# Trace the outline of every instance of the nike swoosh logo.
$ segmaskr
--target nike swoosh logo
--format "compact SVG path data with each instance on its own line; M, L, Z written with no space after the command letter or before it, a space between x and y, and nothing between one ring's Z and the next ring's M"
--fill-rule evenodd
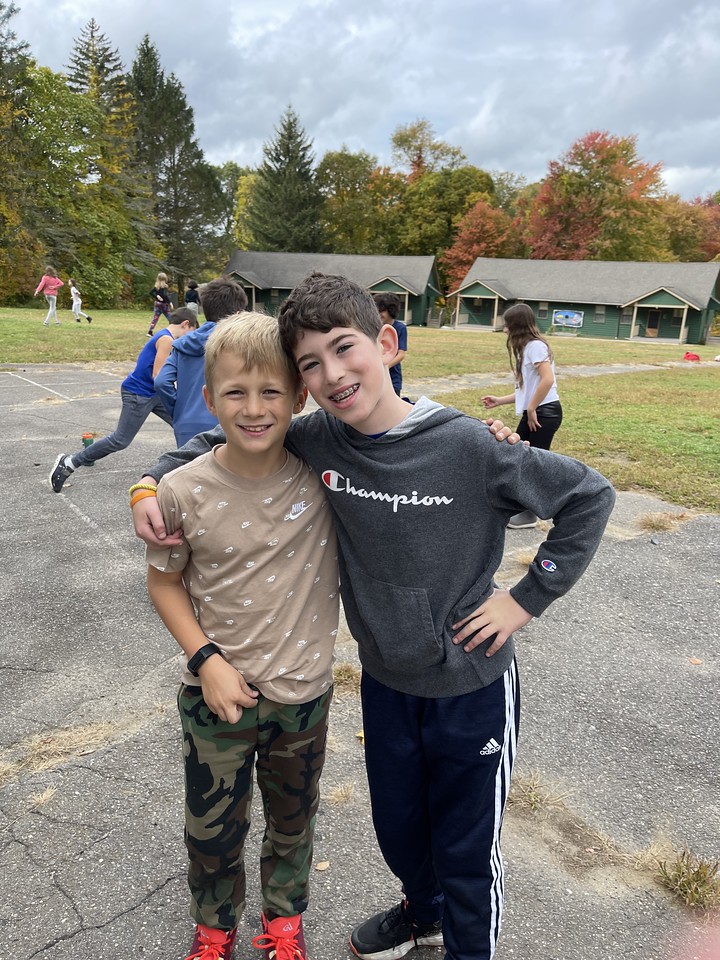
M290 513L287 518L293 521L302 515L313 504L311 503L306 505L304 504L297 504L293 506Z

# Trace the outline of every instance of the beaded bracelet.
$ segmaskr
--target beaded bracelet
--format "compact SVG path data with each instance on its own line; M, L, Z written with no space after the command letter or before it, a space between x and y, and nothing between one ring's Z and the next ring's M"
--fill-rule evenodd
M156 497L157 495L155 491L142 489L133 495L130 500L130 506L131 508L143 499L149 497Z
M132 495L136 491L140 490L144 490L157 491L157 485L150 483L141 483L143 482L132 485L129 489L129 494Z

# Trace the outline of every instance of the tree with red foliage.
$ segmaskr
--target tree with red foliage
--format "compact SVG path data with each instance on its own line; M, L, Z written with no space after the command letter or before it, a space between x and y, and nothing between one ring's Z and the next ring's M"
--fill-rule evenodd
M690 206L701 210L703 214L701 235L699 244L703 260L713 260L720 259L720 190L714 194L703 198L697 198L691 202Z
M660 164L648 164L638 159L635 136L619 137L603 131L593 131L576 141L559 160L551 161L548 174L519 223L532 258L541 259L649 260L668 259L668 252L663 240L662 217L658 202L665 194Z
M517 246L514 236L512 220L504 211L492 206L486 200L480 199L460 221L454 242L440 258L440 264L446 275L451 289L457 288L477 257L510 257L517 254Z

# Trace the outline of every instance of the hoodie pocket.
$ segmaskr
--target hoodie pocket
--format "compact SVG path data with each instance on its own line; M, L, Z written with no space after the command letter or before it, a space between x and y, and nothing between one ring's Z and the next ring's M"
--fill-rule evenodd
M426 591L418 588L403 587L377 580L356 569L349 574L357 612L366 629L365 637L356 637L361 644L377 654L387 668L394 671L400 669L413 673L444 662L445 653L442 641L436 636L430 605Z

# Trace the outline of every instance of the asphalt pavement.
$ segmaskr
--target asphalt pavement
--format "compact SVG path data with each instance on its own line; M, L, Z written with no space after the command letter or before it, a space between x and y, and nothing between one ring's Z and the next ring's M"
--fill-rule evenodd
M180 734L174 705L179 672L176 648L146 598L142 544L132 534L126 490L162 451L175 447L171 430L159 420L148 422L130 448L76 473L57 496L46 479L57 454L80 450L83 432L110 433L119 413L120 364L11 366L0 371L0 475L5 493L3 512L0 661L6 696L0 742L0 960L91 960L185 958L193 930L187 913ZM718 659L720 516L696 515L639 493L621 494L601 549L578 587L517 635L523 706L517 781L529 803L511 806L505 825L506 913L497 960L718 960L719 953L692 946L708 924L679 904L635 859L650 849L687 849L711 861L720 855ZM332 708L331 737L318 822L312 900L304 922L312 960L348 958L347 935L354 924L399 899L400 891L378 852L369 816L358 697L339 689ZM258 826L248 842L249 903L239 934L237 960L259 954L250 944L259 929ZM522 574L520 560L545 534L538 529L508 532L501 578L507 584ZM656 512L682 515L670 531L648 533L639 521ZM338 639L337 659L357 665L354 643L345 630ZM442 960L443 950L425 950L426 960Z

